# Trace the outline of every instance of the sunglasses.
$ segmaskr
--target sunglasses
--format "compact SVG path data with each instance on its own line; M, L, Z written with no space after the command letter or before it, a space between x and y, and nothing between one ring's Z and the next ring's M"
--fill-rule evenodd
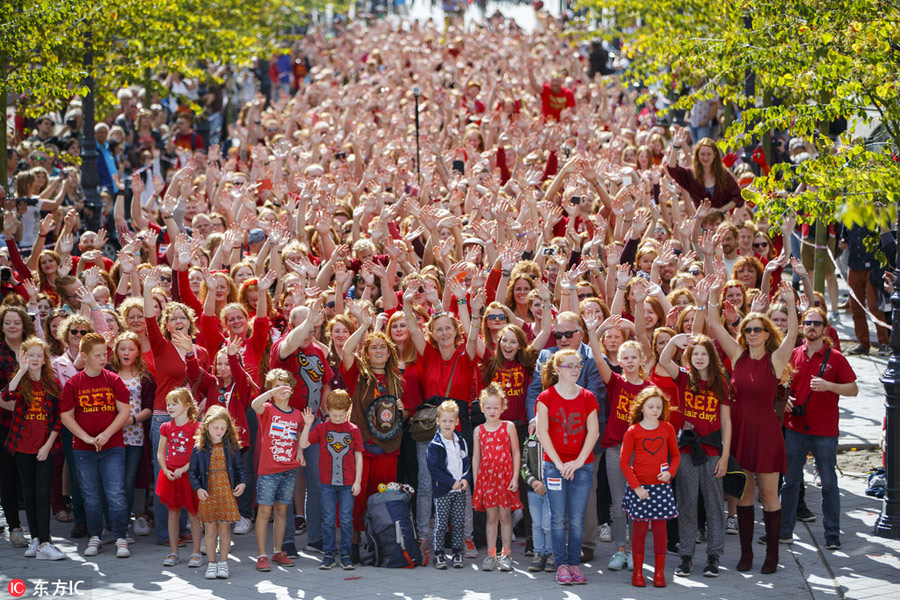
M160 280L163 281L170 283L172 282L172 277L170 276L160 276Z
M89 333L89 330L84 330L74 329L74 328L69 330L70 335L75 336L75 335L79 335L83 336Z
M743 328L743 332L746 336L752 333L760 333L766 330L765 329L764 327L757 326L753 327L748 326L748 327Z
M329 301L325 303L324 306L328 308L334 308L335 306L335 301Z
M803 323L804 326L812 327L816 327L822 325L824 325L824 322L819 320L804 320Z
M581 300L583 300L592 297L592 294L590 293L585 293L581 294L578 294L578 299Z
M701 274L701 271L698 269L695 269L687 271L688 273L689 274L693 276L697 276Z
M501 321L505 321L508 317L504 314L489 314L487 315L486 316L487 320L492 321L497 320Z
M769 246L769 242L754 242L753 245L754 248L764 248Z
M553 335L556 340L559 340L563 338L571 339L579 330L572 330L565 332L554 332Z

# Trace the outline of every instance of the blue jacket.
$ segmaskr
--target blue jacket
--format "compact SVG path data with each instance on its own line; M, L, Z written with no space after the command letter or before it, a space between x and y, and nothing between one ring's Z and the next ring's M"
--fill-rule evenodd
M432 482L432 498L442 497L449 493L456 481L449 471L447 465L447 450L440 439L441 435L439 430L426 448L426 459ZM453 432L462 452L463 477L472 486L470 466L470 460L466 443L459 432Z
M598 408L597 414L600 430L600 437L602 437L609 410L605 385L596 365L591 348L582 342L577 351L582 361L583 365L577 384L591 392L596 397ZM553 347L540 352L531 381L527 390L526 401L526 408L529 421L533 420L536 415L535 406L538 395L543 391L541 372L545 363L558 351L559 347ZM600 453L599 437L594 449L595 454Z
M192 451L188 473L189 481L193 490L204 489L208 491L209 472L212 449L206 450L200 450L195 446ZM226 440L224 446L226 467L232 490L238 485L245 482L240 450Z

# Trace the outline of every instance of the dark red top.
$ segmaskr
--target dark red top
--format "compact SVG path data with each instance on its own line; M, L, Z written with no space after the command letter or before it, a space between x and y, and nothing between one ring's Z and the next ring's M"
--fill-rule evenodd
M704 186L702 182L698 181L690 170L679 166L671 167L667 166L667 171L678 184L688 192L697 207L703 199L710 199L712 208L719 208L733 201L735 204L735 208L743 206L744 203L739 185L731 174L727 174L725 187L716 186L711 194Z

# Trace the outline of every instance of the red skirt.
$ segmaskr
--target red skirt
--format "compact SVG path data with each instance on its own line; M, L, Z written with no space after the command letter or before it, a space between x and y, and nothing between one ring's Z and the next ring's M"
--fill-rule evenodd
M196 493L191 486L187 474L184 474L176 480L172 481L167 478L162 470L160 470L156 488L156 497L171 511L185 509L190 515L196 515L198 511L199 501Z

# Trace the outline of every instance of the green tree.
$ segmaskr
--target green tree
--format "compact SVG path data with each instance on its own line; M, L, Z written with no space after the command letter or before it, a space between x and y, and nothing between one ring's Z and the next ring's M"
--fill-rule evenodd
M900 72L900 4L895 0L758 0L733 3L704 0L583 0L582 4L606 16L611 26L603 35L622 38L632 63L627 75L637 81L670 89L673 84L696 84L696 90L678 100L675 108L689 108L696 99L715 95L740 118L728 123L722 146L734 149L777 129L813 142L819 156L796 167L776 164L768 177L756 179L755 191L745 192L776 225L786 210L796 210L803 221L823 220L862 224L874 228L896 217L896 203L900 198L900 165L895 158L900 148L900 101L897 77ZM840 117L864 126L879 123L882 141L867 145L843 136L836 144L819 132ZM796 194L783 193L800 181L806 189ZM751 76L754 86L745 85Z

